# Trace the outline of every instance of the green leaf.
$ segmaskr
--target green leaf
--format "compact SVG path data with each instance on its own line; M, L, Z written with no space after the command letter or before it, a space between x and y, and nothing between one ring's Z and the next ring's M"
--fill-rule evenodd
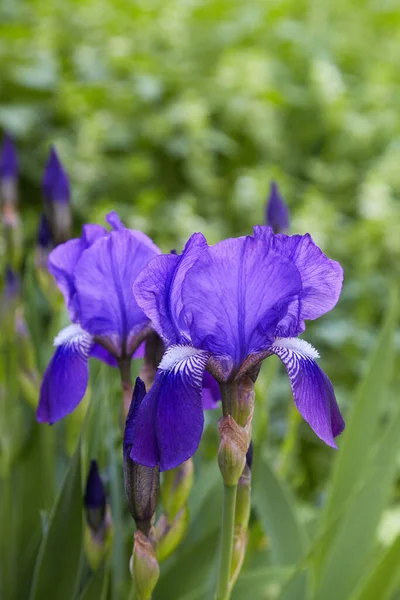
M272 560L277 565L294 565L302 559L306 549L306 534L295 512L294 501L283 483L274 472L265 454L266 453L256 451L252 470L253 476L253 504L258 514L264 531L270 536ZM305 573L299 573L290 583L282 597L286 600L305 598L307 582Z
M74 596L78 581L82 542L82 501L81 478L81 449L80 442L71 461L58 497L52 511L46 536L42 542L36 564L34 578L30 596L30 600L41 600L49 596L54 600L71 600Z
M79 600L105 600L107 596L109 579L108 576L108 567L106 563L103 563L95 572L84 589L79 597Z
M369 574L367 579L360 584L359 588L351 598L351 600L386 600L390 597L394 587L399 578L400 546L400 536L398 536L390 547L379 557L375 566Z
M280 565L291 565L296 563L303 555L306 545L306 538L305 533L295 513L294 502L289 492L274 472L264 452L255 452L253 467L253 504L259 516L262 526L271 539L271 550L274 563Z
M257 599L268 598L268 593L275 592L273 597L277 597L276 593L282 586L292 573L292 569L288 567L264 567L250 570L241 574L234 588L231 596L231 600L249 600L249 591L251 594L251 598Z
M390 499L393 485L397 470L397 455L400 449L400 408L384 433L375 455L371 461L362 486L351 501L337 529L337 535L327 543L327 558L322 576L315 595L316 599L323 598L327 600L347 600L365 571L374 549L377 528L383 511Z
M353 408L346 420L346 429L338 440L339 450L332 478L331 486L322 520L325 524L331 520L336 511L349 496L363 477L369 461L373 441L379 429L379 417L385 392L385 387L391 374L394 354L393 347L393 334L398 313L398 300L397 293L393 292L385 321L375 348L371 355L365 376L358 388Z

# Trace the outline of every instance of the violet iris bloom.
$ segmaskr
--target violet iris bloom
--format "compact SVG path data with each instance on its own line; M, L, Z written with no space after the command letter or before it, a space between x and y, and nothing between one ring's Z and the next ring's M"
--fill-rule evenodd
M272 228L274 233L281 233L289 231L289 210L284 200L279 191L278 185L272 181L269 197L267 201L266 212L266 224Z
M328 445L336 447L334 437L342 432L344 423L338 408L331 382L317 364L318 353L311 345L296 337L305 330L305 320L313 320L332 309L338 301L342 285L343 273L340 265L326 257L309 236L274 235L271 228L259 226L254 228L254 235L224 241L210 247L201 233L194 234L187 243L182 254L155 257L141 273L134 284L135 299L166 343L167 350L160 364L154 385L142 401L135 414L131 459L148 467L159 465L161 470L171 469L188 459L197 449L203 431L203 415L201 403L201 390L203 374L206 368L221 382L238 380L270 355L275 354L283 361L289 376L296 406L316 434Z
M116 213L110 213L105 219L114 229L110 232L100 225L84 225L81 238L71 240L57 247L49 254L48 267L64 297L72 324L60 332L54 342L56 350L45 372L41 388L37 417L37 421L53 423L72 412L84 396L88 381L88 357L94 356L116 367L119 360L133 355L150 330L150 321L132 296L132 285L138 274L147 263L160 252L156 245L142 232L125 228Z

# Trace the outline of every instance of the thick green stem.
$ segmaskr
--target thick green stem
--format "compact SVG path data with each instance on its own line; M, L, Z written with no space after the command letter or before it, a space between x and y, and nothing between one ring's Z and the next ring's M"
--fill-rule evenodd
M223 514L222 525L219 570L217 588L215 600L229 600L230 594L230 585L232 562L234 531L237 485L233 486L224 486Z

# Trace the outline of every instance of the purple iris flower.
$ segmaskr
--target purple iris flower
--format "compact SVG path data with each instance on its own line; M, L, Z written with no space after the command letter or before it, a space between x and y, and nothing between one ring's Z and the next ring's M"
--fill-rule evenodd
M13 180L17 178L18 174L18 160L16 148L13 140L11 136L6 133L4 135L2 144L0 152L0 178L3 180Z
M340 264L327 258L308 235L299 236L274 235L270 227L256 226L252 236L229 239L210 247L201 233L194 234L187 243L181 255L159 256L152 260L136 279L133 290L136 300L166 344L167 350L159 366L154 385L142 401L135 414L131 459L149 467L159 465L161 470L173 468L194 454L201 438L203 427L201 396L203 374L206 368L219 382L234 382L256 367L265 357L275 354L283 361L289 376L296 406L316 434L328 445L336 447L334 438L342 432L344 425L330 380L317 364L318 353L311 345L297 336L305 330L305 320L315 319L335 307L341 291L343 274Z
M93 356L114 366L120 361L142 352L141 343L150 330L150 321L132 296L132 285L142 268L154 257L160 253L158 247L142 232L125 228L116 213L112 212L105 218L113 229L110 233L100 225L84 225L81 237L62 244L49 254L48 267L64 297L72 324L60 332L54 342L56 349L43 377L37 414L38 421L52 423L72 412L84 396L88 381L88 357Z
M43 176L42 184L43 194L46 200L50 203L54 202L62 204L68 203L70 199L70 186L68 177L54 147L51 147Z
M274 233L281 233L289 231L289 210L281 194L280 194L278 186L276 182L272 182L269 196L267 201L266 212L266 222L268 226L272 227Z

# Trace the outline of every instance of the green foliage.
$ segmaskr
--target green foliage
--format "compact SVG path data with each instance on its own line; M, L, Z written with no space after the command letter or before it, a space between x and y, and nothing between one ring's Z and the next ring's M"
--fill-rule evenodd
M117 373L92 361L90 389L80 409L53 428L35 423L34 406L41 375L51 353L51 339L68 320L56 291L38 276L33 254L35 233L41 208L40 180L50 142L56 144L72 182L75 233L85 221L102 222L106 211L116 208L129 226L146 231L165 250L180 248L193 231L203 230L211 244L225 236L247 233L255 223L264 221L264 202L271 178L277 179L291 210L293 233L309 231L328 255L341 261L345 270L344 292L337 308L318 322L307 325L307 338L321 350L322 365L332 380L348 424L337 453L324 447L288 406L291 401L289 384L272 357L264 366L256 385L257 399L253 431L255 450L249 542L243 570L232 596L233 600L399 600L398 566L400 559L398 461L400 447L398 298L389 294L399 279L400 89L398 82L400 14L397 2L258 0L69 0L4 0L0 7L0 126L15 135L21 158L20 203L24 229L23 286L17 310L24 309L31 344L22 351L12 322L16 306L0 315L0 597L9 600L52 598L70 600L121 600L133 593L128 567L134 527L126 509L122 480L120 394ZM194 487L189 499L189 529L180 547L163 563L154 599L209 600L215 585L222 491L216 460L216 414L207 416L205 435L195 461ZM107 488L114 533L112 545L97 572L90 571L82 552L82 489L90 458L97 458ZM7 248L0 242L0 267L4 268ZM388 521L392 530L390 537L382 525ZM91 398L91 411L82 428ZM22 366L28 355L29 370Z

